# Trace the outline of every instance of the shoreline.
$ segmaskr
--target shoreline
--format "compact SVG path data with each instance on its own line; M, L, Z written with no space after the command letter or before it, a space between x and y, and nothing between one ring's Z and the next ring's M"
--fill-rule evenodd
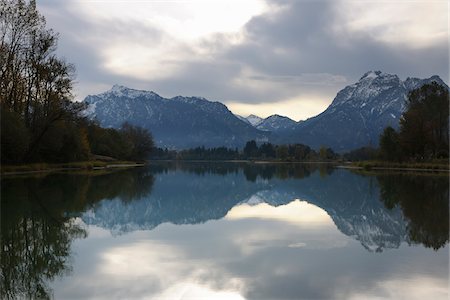
M434 165L429 163L425 163L420 167L421 164L411 166L403 165L393 166L388 163L378 162L350 162L346 163L337 161L280 161L258 160L149 160L145 163L141 163L126 161L111 162L107 163L102 161L93 161L55 164L42 163L23 165L11 165L1 166L1 176L58 172L64 171L97 170L104 170L122 168L142 167L151 164L160 162L165 163L169 162L174 163L178 162L185 163L240 163L260 165L269 164L314 164L333 165L333 168L353 170L380 171L402 171L429 172L450 173L450 166L446 169L444 165L438 164Z
M443 169L435 168L437 169L429 168L423 168L403 167L387 167L389 166L383 167L381 166L377 167L373 167L367 168L359 166L353 166L338 165L336 168L352 170L356 170L375 171L380 171L384 170L391 171L410 171L429 172L450 173L450 169Z
M145 163L123 162L107 163L96 161L89 161L85 162L66 163L58 164L53 164L43 163L23 165L11 165L1 166L1 176L19 175L28 174L51 173L53 172L68 171L93 170L91 171L100 170L106 170L110 169L123 168L140 167L145 166ZM5 167L7 171L3 171ZM11 168L11 172L7 170Z
M147 162L186 162L203 163L201 162L210 163L239 163L260 164L338 164L341 162L333 161L281 161L259 160L178 160L176 159L172 160L168 159L166 160L150 160Z
M200 163L235 163L258 164L315 164L332 165L336 168L354 170L375 170L380 171L384 170L391 171L408 171L431 172L450 173L450 165L447 169L444 164L436 164L432 167L428 167L433 163L423 163L423 167L420 167L421 163L413 164L415 165L410 167L406 164L394 166L388 163L379 163L363 162L364 165L357 165L358 162L327 161L280 161L258 160L175 160L168 160L149 160L150 163L167 162L177 162Z

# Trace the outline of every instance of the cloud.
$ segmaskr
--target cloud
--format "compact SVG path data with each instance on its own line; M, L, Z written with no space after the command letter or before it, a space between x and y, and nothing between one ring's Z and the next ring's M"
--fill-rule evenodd
M275 109L284 102L283 112L295 119L309 117L323 109L344 86L358 80L366 71L374 69L399 75L402 79L408 76L427 77L436 74L448 82L448 38L446 1L395 1L288 1L262 0L240 1L130 1L42 1L38 6L47 18L50 26L61 33L59 52L77 66L78 74L76 92L80 99L88 94L99 93L116 83L136 88L152 90L166 97L178 95L201 96L255 113L266 114L270 105Z
M259 72L280 75L296 75L300 73L325 73L342 75L353 80L357 79L366 71L370 69L378 69L402 75L414 75L429 76L436 73L448 78L447 69L448 55L446 51L448 47L445 40L435 40L425 49L417 48L413 37L407 40L411 43L402 43L396 44L386 38L389 27L385 26L383 30L377 32L377 27L364 26L358 27L350 25L353 14L351 9L354 2L334 1L322 1L318 2L308 1L294 1L287 8L279 10L276 14L264 15L254 18L246 26L247 37L245 42L229 51L228 56L232 58L243 62ZM413 32L406 26L399 28L395 27L397 20L393 14L384 14L382 8L371 13L377 15L380 24L393 24L397 36L405 34L412 36ZM426 32L441 31L442 24L421 22ZM404 1L402 6L397 7L420 13L421 6L414 5ZM413 25L413 19L401 18L404 24ZM363 10L359 4L358 8L362 11L370 11L374 5L369 5ZM383 7L388 4L376 2L378 6ZM423 18L427 20L435 16L428 15ZM445 10L439 14L446 16Z

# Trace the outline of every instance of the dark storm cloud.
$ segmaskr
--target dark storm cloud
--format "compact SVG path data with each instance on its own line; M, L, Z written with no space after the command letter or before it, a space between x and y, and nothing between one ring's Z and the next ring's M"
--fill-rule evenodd
M326 1L313 2L309 1L293 1L277 13L253 18L246 26L247 38L245 43L231 49L226 55L230 59L241 61L256 69L268 74L294 75L304 73L321 73L342 74L356 81L362 74L371 69L378 69L403 76L429 76L433 74L441 75L446 81L448 77L448 46L444 43L427 48L414 49L407 46L383 44L364 34L340 35L335 32L336 21L335 10L336 2Z

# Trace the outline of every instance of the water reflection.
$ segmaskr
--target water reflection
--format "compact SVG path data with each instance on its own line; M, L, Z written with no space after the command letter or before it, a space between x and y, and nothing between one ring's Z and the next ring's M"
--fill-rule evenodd
M404 216L408 221L408 233L409 241L413 243L418 243L436 250L444 246L449 241L449 181L448 176L430 176L426 174L411 176L403 174L386 174L384 175L378 175L377 179L380 186L381 194L381 199L388 209L401 208Z
M345 170L337 170L327 165L298 164L294 165L278 164L210 164L206 163L190 164L179 163L155 165L151 170L156 178L156 185L151 193L131 205L124 205L120 198L110 201L103 201L98 203L81 217L85 223L110 229L115 235L139 229L149 230L165 222L176 224L198 224L210 220L223 218L232 208L241 203L266 203L273 206L285 205L296 199L302 199L324 210L331 218L341 232L358 240L369 251L379 252L387 248L398 248L402 242L419 242L437 249L445 245L448 240L448 210L442 209L448 198L448 184L445 176L381 175L374 176L355 174ZM429 215L415 216L405 212L405 204L412 208L416 205L419 212L422 206L429 207ZM401 205L394 205L393 199L397 199ZM425 222L432 222L433 226L426 226ZM389 177L393 186L389 187Z
M448 176L422 176L407 174L358 174L324 165L173 163L111 173L57 174L39 177L11 178L2 179L1 239L1 288L3 298L45 298L53 296L50 282L61 276L71 274L74 261L84 266L74 275L81 286L101 282L116 297L128 297L126 291L114 290L111 285L123 288L124 281L137 292L145 277L155 297L170 298L179 294L218 297L288 298L303 290L302 298L348 298L349 294L336 296L341 284L349 284L338 273L349 268L353 273L348 278L370 281L366 270L357 270L352 265L364 262L376 269L380 261L370 252L389 252L397 260L383 262L404 269L401 258L409 253L384 250L399 248L401 244L422 245L438 250L448 244L449 198ZM93 297L88 290L73 290L68 282L59 285L59 289L73 291L64 297L80 298ZM441 283L436 281L434 276L410 278L429 282L421 291L432 286L444 296ZM361 287L352 294L367 298L363 288L376 290L376 286L361 281ZM367 250L367 257L350 245L355 242ZM73 257L72 250L74 244L87 246L76 246L83 257ZM411 270L428 268L417 261L410 265ZM397 291L403 284L405 291L414 287L398 281ZM204 224L196 227L176 226L181 224ZM340 264L332 260L334 256L343 258ZM387 291L392 284L391 280L385 282ZM388 277L387 270L376 274ZM297 274L300 270L308 270L308 274ZM319 292L318 286L330 287ZM320 278L324 271L331 275ZM92 274L91 266L98 266ZM186 281L182 278L197 278Z
M124 203L150 194L154 176L142 170L105 174L78 174L56 175L2 179L1 186L1 276L0 287L2 298L14 299L21 298L37 298L42 299L51 297L53 291L48 287L49 282L60 276L71 274L71 246L74 239L86 238L87 232L72 216L81 214L99 200L120 198Z
M1 235L2 240L1 251L1 288L3 297L12 299L21 298L48 298L51 292L48 286L48 281L69 271L71 267L69 256L72 239L84 237L86 233L84 229L77 225L69 218L64 216L64 212L68 203L64 201L63 192L69 192L75 200L79 194L77 189L79 182L64 181L64 185L58 190L51 188L51 180L20 179L22 180L2 180Z

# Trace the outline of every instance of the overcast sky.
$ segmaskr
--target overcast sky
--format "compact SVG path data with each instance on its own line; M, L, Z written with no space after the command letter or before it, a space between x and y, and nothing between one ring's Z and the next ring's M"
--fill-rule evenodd
M378 70L399 75L403 80L407 77L429 77L436 74L448 83L449 73L448 19L449 10L447 1L419 0L374 1L254 0L138 0L134 1L80 0L38 0L38 7L47 20L48 26L60 33L58 53L77 67L76 100L108 90L115 83L138 89L152 90L164 97L182 96L203 96L210 100L223 102L234 112L245 116L252 113L265 117L275 113L288 116L296 120L305 119L321 112L330 104L337 92L345 86L354 83L368 70Z

